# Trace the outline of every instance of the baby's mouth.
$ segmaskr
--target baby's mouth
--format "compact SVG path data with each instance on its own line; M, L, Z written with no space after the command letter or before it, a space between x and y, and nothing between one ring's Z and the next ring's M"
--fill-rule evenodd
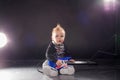
M61 43L63 41L60 40L57 42Z
M59 39L58 44L62 44L62 41L60 40Z
M59 42L61 42L60 40Z

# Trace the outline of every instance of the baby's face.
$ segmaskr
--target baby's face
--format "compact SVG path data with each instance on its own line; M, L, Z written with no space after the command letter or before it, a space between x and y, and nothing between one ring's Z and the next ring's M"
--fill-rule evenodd
M52 40L57 44L62 44L64 41L65 37L65 33L62 31L57 31L53 33L52 36Z

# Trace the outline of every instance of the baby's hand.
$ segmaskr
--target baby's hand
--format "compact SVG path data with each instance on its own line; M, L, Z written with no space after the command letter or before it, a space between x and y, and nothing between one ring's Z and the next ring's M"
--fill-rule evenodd
M68 66L67 63L63 63L61 66L61 67L65 67L66 68Z
M57 60L56 64L57 66L57 68L66 67L67 67L67 63L66 63L62 60Z
M62 61L63 60L57 60L56 64L57 66L61 66L63 64Z

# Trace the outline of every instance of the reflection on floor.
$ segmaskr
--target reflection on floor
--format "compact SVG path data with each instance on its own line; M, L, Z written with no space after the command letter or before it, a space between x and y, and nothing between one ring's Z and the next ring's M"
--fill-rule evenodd
M77 65L75 66L76 70L76 71L75 75L69 76L71 75L60 75L56 77L50 77L43 74L37 71L37 67L35 65L31 66L13 66L2 68L4 67L0 68L0 80L119 80L120 72L120 68L115 68L119 66L110 66L112 67L103 65L102 66L100 65L93 65L95 66L87 65Z

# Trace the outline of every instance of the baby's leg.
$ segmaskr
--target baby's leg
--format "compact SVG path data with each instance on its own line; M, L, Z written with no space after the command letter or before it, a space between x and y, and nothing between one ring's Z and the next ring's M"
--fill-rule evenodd
M60 74L66 74L71 75L75 73L75 69L74 66L71 65L67 65L69 66L61 69L60 70Z
M49 76L57 76L58 74L58 70L49 66L47 60L43 63L42 67L44 75L45 74Z

